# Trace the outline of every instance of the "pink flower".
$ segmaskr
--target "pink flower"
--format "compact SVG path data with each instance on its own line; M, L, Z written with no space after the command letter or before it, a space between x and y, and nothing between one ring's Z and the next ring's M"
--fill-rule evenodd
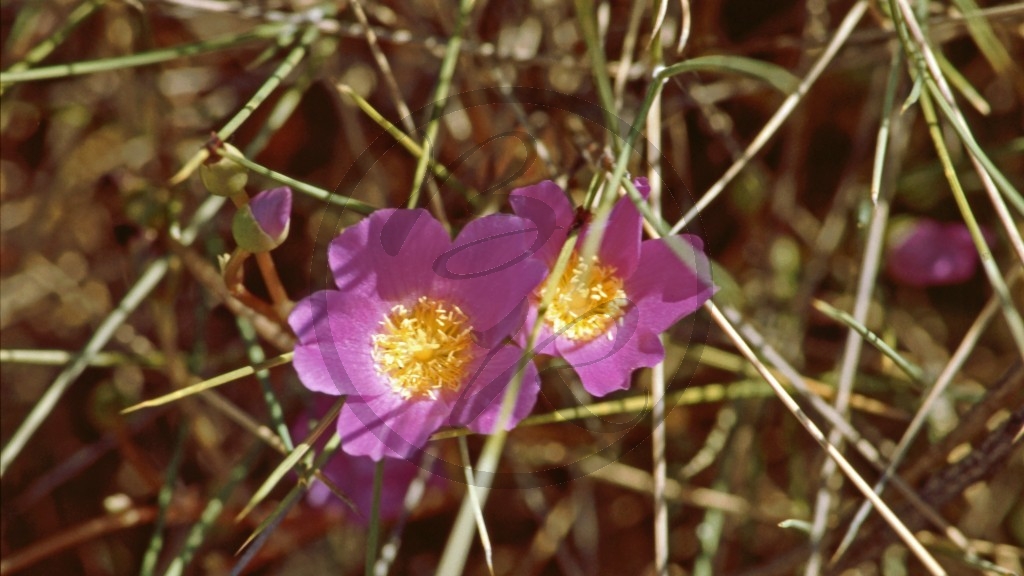
M961 223L944 224L934 220L922 218L898 234L889 250L886 265L887 272L896 282L915 287L924 287L957 284L968 280L974 275L979 261L978 253L967 227Z
M529 225L512 215L492 215L469 222L453 243L439 223L424 210L380 210L343 232L329 244L328 259L338 290L322 290L299 302L288 320L298 338L293 362L303 384L313 391L348 397L337 422L343 449L352 456L407 457L422 449L431 434L443 425L464 426L481 433L492 433L496 427L504 392L516 372L522 350L506 341L517 320L516 311L545 275L544 266L529 257ZM527 362L508 429L528 414L534 405L540 386L535 367Z
M561 357L574 367L587 391L597 396L628 388L633 369L654 366L665 356L658 336L683 317L693 312L712 296L715 290L709 279L709 266L698 237L684 235L683 249L691 253L697 271L682 263L664 239L641 241L642 227L641 216L629 198L622 198L614 205L594 261L582 262L580 255L586 235L595 231L589 226L582 230L573 254L546 315L538 339L538 351ZM510 201L516 214L538 223L552 213L557 228L534 255L551 269L574 221L574 211L564 192L554 182L547 181L513 191ZM539 289L531 295L526 329L536 323ZM650 190L645 178L635 183L645 196Z

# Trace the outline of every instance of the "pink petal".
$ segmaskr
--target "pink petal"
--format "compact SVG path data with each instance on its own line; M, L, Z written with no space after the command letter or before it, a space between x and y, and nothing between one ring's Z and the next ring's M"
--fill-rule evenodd
M332 241L328 249L329 264L338 288L343 291L364 294L375 292L384 300L394 302L429 292L435 276L431 264L452 245L443 227L425 210L383 209L377 211L359 223L348 228Z
M519 318L516 314L524 301L546 274L547 270L543 263L530 258L528 235L529 222L515 216L496 214L474 220L462 230L451 249L434 261L435 293L439 296L456 302L470 318L474 328L478 332L480 345L490 347L509 335L519 325L513 326Z
M665 331L683 317L693 312L705 303L716 290L710 279L710 265L702 250L702 242L696 236L682 235L678 237L686 242L676 240L677 244L693 264L694 268L682 263L669 245L667 239L648 240L642 243L640 257L636 272L626 280L625 289L628 296L639 308L641 325L657 334Z
M352 499L358 509L357 520L365 525L371 516L372 502L372 489L376 463L369 458L352 456L339 451L320 469L339 489ZM380 504L380 517L384 520L394 520L402 513L404 496L413 480L421 469L416 463L406 460L390 459L384 464L382 490ZM292 435L297 441L308 437L313 422L324 416L335 399L316 394L312 407L290 427ZM313 507L330 506L343 507L347 514L352 513L321 481L313 479L308 489L306 500ZM323 434L316 444L320 450L328 439L329 434Z
M519 347L509 345L499 348L484 356L475 368L475 372L453 403L453 408L449 423L454 426L466 426L474 431L487 434L494 432L497 427L505 392L516 372L519 360L523 352ZM535 403L540 386L536 368L532 362L526 362L516 402L505 429L510 430L530 413Z
M279 239L287 230L290 219L292 203L292 190L288 187L279 187L258 193L252 198L249 205L255 220L270 238Z
M539 330L531 352L534 354L542 354L557 355L555 344L558 335L553 334L549 325L545 322ZM528 337L537 318L537 309L538 303L531 301L526 316L523 327L515 336L514 340L519 346L524 347Z
M650 184L648 178L644 177L638 177L633 180L634 185L637 189L641 196L646 199L649 195L651 190Z
M359 298L332 290L317 292L297 303L289 318L289 323L298 337L293 363L302 383L311 390L333 395L366 393L375 394L390 388L373 367L369 352L371 339L387 311L387 305L372 298Z
M535 256L550 267L554 262L574 221L574 210L564 191L555 183L548 180L531 186L514 189L508 201L517 215L533 223L539 232L539 236L530 238L531 244L536 240L544 244L535 248Z
M475 334L476 342L483 347L493 347L510 336L513 342L519 342L519 338L525 338L527 334L527 327L528 315L531 309L529 298L522 300L505 318L498 321L496 325L489 330L479 331Z
M614 266L621 277L628 277L635 271L639 257L642 232L642 217L629 195L619 199L613 207L606 224L598 254L602 264ZM646 178L639 178L636 183L638 190L646 197L650 190ZM587 235L597 233L597 227L589 226L580 236L578 245L582 246Z
M615 391L627 389L630 384L630 375L636 368L655 366L664 356L664 350L658 338L658 333L650 331L639 323L640 315L636 306L630 306L621 319L621 324L616 323L608 330L612 337L600 336L586 342L576 342L563 337L556 342L559 354L575 369L585 389L594 396L603 396Z
M410 458L425 446L429 438L445 421L450 411L448 404L442 399L406 400L391 392L375 396L349 397L342 409L338 419L338 432L342 439L342 449L352 456L367 456L376 461L384 457L401 458Z

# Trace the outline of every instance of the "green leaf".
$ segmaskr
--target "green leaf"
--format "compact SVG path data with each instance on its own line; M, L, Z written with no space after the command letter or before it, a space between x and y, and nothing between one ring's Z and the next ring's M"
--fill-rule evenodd
M783 68L772 63L734 55L713 55L694 58L668 66L658 72L657 76L664 78L687 72L710 71L735 73L764 81L784 94L792 93L798 88L800 81L796 76Z

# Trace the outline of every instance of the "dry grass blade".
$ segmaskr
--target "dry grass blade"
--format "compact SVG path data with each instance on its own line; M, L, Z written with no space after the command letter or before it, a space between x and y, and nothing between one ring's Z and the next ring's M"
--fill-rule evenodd
M148 400L123 410L122 413L128 413L147 408L161 406L218 386L255 374L260 371L290 363L295 353L289 352L258 364L244 367L228 372L154 399Z
M482 504L476 489L476 482L466 440L463 435L459 439L459 448L462 459L466 482L466 490L473 509L474 517L489 572L493 576L494 572L493 554L491 544L483 514Z

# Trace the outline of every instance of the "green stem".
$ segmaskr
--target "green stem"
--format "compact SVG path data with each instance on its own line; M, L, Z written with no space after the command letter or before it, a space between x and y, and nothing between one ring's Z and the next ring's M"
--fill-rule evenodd
M1020 355L1024 358L1024 321L1016 309L1002 273L998 268L960 184L944 141L934 108L930 91L922 94L920 104L934 145L943 166L943 170L965 223L970 233L981 260L982 267L1002 307L1003 314Z
M193 525L181 546L180 550L165 572L163 576L180 576L191 561L196 551L202 544L206 535L219 517L236 486L246 477L257 457L262 451L262 443L257 441L240 463L231 470L225 483L207 503L197 522Z
M240 111L223 127L217 132L217 136L222 140L228 139L281 83L292 71L305 56L309 47L319 34L318 28L314 25L308 25L303 32L298 44L294 47L280 64Z
M700 199L671 229L672 235L679 232L724 191L726 187L773 136L787 119L852 33L868 8L868 0L860 0L849 10L827 46L797 87L786 99L744 151L742 156L702 195Z
M942 568L921 544L890 507L875 494L870 486L837 448L827 440L821 429L807 415L787 392L778 380L757 357L745 340L712 300L708 300L703 306L742 354L757 370L762 377L772 388L779 399L806 431L821 447L865 497L872 501L878 511L905 544L925 566L929 573L935 575L945 574Z
M988 178L1017 209L1019 213L1024 214L1024 201L1017 190L995 166L974 139L964 117L957 106L934 52L928 43L916 16L906 0L890 0L890 10L905 48L908 52L916 57L918 68L925 81L925 85L962 140L978 170L984 185Z
M303 477L304 481L297 483L275 509L254 531L241 546L239 552L245 548L245 552L234 566L231 575L235 575L243 573L246 567L252 560L265 542L272 534L291 508L297 503L306 490L308 485L307 481L313 472L307 472ZM334 454L340 446L340 437L336 433L328 441L323 450L317 457L311 470L318 473L320 469Z
M146 551L140 570L140 576L147 576L154 573L163 544L163 532L168 509L171 503L174 492L174 486L177 480L178 471L189 429L189 423L185 422L180 425L175 451L166 471L166 479L158 495L158 513L153 529L153 533Z
M288 474L297 468L308 469L308 460L303 464L303 460L312 453L314 447L319 438L329 429L333 429L338 415L345 401L344 395L336 400L329 411L322 416L313 431L293 450L287 453L285 457L256 490L240 512L236 515L235 522L239 521L246 517L256 506L266 498L277 484Z
M70 63L25 70L11 70L0 73L0 84L7 84L65 77L144 66L234 47L251 41L275 37L284 25L279 23L261 25L245 33L200 42L126 56Z
M383 478L384 460L376 462L372 490L372 503L368 537L366 547L365 569L364 574L367 576L373 576L376 559L379 538L380 526L380 506Z
M285 364L291 363L295 352L288 352L261 363L236 369L190 386L176 390L171 393L143 402L122 410L122 415L145 408L155 407L169 403L256 373L257 372Z
M465 436L460 436L458 440L459 448L466 480L466 488L473 510L481 543L484 550L485 558L490 573L494 575L492 548L483 515L483 508L478 495L467 441Z
M231 153L220 147L217 152L256 173L264 176L291 187L295 190L326 202L350 209L358 213L366 215L370 214L378 208L371 205L355 199L328 191L282 174L255 162L243 156Z
M318 37L318 28L311 23L304 30L299 42L290 52L247 102L216 134L216 138L222 141L227 141L234 133L270 95L294 69L305 56L311 43ZM170 186L177 185L189 177L210 155L210 150L204 147L195 153L169 181ZM290 29L286 29L281 35L291 34Z
M82 372L96 354L105 346L116 330L145 298L167 272L170 258L164 257L153 262L124 297L116 309L108 315L96 330L82 351L73 362L67 365L33 407L29 414L0 452L0 478L4 473L55 406L68 387Z
M884 95L879 128L876 139L876 144L870 184L870 196L873 204L877 204L880 196L882 178L891 127L892 114L895 103L895 95L899 85L900 71L900 64L903 59L904 51L897 46L893 51L890 59L888 76Z
M604 186L603 193L598 192L592 200L599 204L589 227L598 233L587 235L580 251L580 259L585 262L591 262L599 247L613 206L618 196L616 191L626 175L626 168L634 145L646 120L647 115L655 100L660 93L664 84L665 80L658 72L650 84L646 95L621 149L612 173ZM587 206L589 211L593 206Z
M447 46L441 65L438 82L430 104L428 108L428 122L424 135L422 148L424 152L418 159L409 200L407 204L407 208L414 208L418 204L421 189L434 153L440 120L449 92L460 51L464 29L475 0L460 0L458 16L454 33Z
M67 365L53 382L0 452L0 476L1 478L66 390L110 339L116 330L157 285L168 271L170 258L165 256L153 261L111 314L105 318L75 361ZM306 52L306 46L316 37L316 29L311 25L303 35L303 43L296 47L244 107L217 134L224 141L249 117L256 108L294 67ZM187 246L194 241L200 227L217 213L225 199L218 197L209 197L197 210L188 226L177 235L181 244ZM258 27L245 34L232 37L230 46L249 39L272 36L285 25L277 23ZM173 52L174 58L204 51L211 51L210 44L217 45L218 40L146 54L164 54L165 59L173 59L167 55ZM171 185L185 179L210 153L204 148L194 156L171 181ZM129 63L138 62L145 54L127 57ZM112 59L123 63L126 59ZM39 71L30 69L25 74ZM176 230L172 228L171 233L175 237Z
M25 55L24 59L12 65L6 72L11 73L17 73L28 69L35 64L43 60L58 46L66 39L72 30L76 27L105 2L105 0L87 0L78 6L65 18L61 27L32 49ZM0 84L0 96L8 87Z
M255 375L261 387L264 399L269 413L271 424L287 450L292 451L294 447L289 429L285 421L283 408L270 383L268 370L257 370ZM266 361L264 351L258 342L256 332L249 320L240 316L235 320L247 349L249 360L252 364L260 364Z
M823 301L815 299L812 304L815 308L826 315L854 330L864 339L874 346L897 365L902 371L919 384L927 384L924 372L919 366L907 360L900 354L855 318L847 313L834 307Z
M608 67L596 20L596 10L592 0L576 0L575 5L577 18L584 37L596 87L606 125L607 133L611 136L608 140L614 150L618 150L618 139L614 137L618 132L618 119L615 113L615 101L613 89L608 73Z
M69 351L52 349L0 349L0 363L18 363L61 366L67 364L75 359L75 353ZM87 364L92 367L107 367L133 365L143 368L162 368L164 364L163 353L155 352L142 356L138 356L117 352L99 352Z

